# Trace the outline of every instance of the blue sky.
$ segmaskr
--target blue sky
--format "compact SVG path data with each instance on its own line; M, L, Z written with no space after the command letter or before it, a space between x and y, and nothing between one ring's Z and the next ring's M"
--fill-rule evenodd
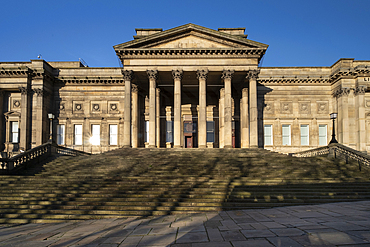
M1 4L0 13L0 61L27 61L37 58L39 53L47 61L75 61L82 57L90 67L115 67L120 66L112 46L131 40L136 28L162 28L166 30L183 24L192 23L214 29L221 27L246 27L247 38L269 45L262 66L330 66L340 58L354 58L358 60L370 60L370 0L312 0L308 1L286 0L254 0L204 1L200 0L172 1L149 1L145 0L125 1L70 0L56 1L23 1L6 1Z

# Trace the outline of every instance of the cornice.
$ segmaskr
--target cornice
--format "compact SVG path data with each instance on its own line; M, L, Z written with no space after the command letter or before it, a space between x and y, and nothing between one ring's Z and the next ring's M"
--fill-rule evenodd
M10 68L6 68L2 67L1 69L0 67L0 77L27 77L31 75L32 75L32 71L30 68L26 67Z
M360 76L370 76L370 67L369 67L366 65L359 65L353 68L339 68L332 72L332 73L330 76L330 81L332 84L341 79L347 78L351 79L355 79Z
M115 78L111 77L107 78L99 77L74 77L60 77L56 79L60 82L68 84L124 84L124 80L121 76L121 78Z
M306 78L286 77L282 76L284 77L276 78L278 77L264 78L257 78L257 82L261 84L330 84L329 78L314 78L316 77L309 78L311 77Z
M208 49L202 48L195 49L189 48L178 49L150 48L145 49L127 49L116 51L117 55L122 59L133 58L197 58L218 57L229 58L252 57L250 56L261 57L265 53L266 49L256 48L207 48Z

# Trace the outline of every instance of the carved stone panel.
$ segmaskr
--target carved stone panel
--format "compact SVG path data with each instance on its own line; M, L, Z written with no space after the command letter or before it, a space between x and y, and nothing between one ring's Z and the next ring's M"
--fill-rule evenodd
M321 101L319 102L318 100L317 105L317 113L320 114L329 114L329 106L327 101Z
M365 105L365 107L369 108L370 106L370 100L366 100Z
M264 111L265 114L274 114L274 102L270 101L271 102L266 101L268 102L265 102Z
M299 113L302 114L310 114L311 112L311 105L309 101L301 101L303 102L299 102Z
M114 114L120 113L119 112L119 102L111 101L109 101L108 104L108 109L109 113Z
M292 102L287 102L288 101L284 102L281 102L280 105L280 110L281 114L292 114L293 110L293 106Z
M84 111L83 106L83 102L81 101L73 101L73 113L83 113Z

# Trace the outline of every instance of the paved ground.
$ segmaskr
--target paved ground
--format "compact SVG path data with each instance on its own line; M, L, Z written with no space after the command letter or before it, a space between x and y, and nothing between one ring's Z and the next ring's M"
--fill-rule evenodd
M284 246L370 246L370 201L361 201L363 202L338 203L310 206L296 206L256 210L245 210L207 213L201 214L137 218L133 217L118 219L90 220L86 221L49 224L0 225L0 246L7 246L98 246L162 246L185 247L244 247L251 246L255 247Z

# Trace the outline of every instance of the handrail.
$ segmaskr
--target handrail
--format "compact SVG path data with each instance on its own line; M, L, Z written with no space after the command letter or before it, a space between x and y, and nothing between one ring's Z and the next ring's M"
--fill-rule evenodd
M295 153L292 153L291 156L296 157L310 157L322 155L329 154L329 146L326 146L318 148Z
M68 155L72 156L85 155L90 155L89 153L60 146L54 143L45 143L32 149L28 150L10 158L0 158L0 170L11 170L22 165L27 165L33 162L38 162L53 155Z
M304 151L295 153L292 153L291 156L296 157L311 157L315 156L328 154L334 157L335 158L337 158L337 156L343 157L346 161L348 164L348 159L356 160L361 168L361 164L363 164L369 167L370 167L370 155L365 154L359 151L353 149L341 144L337 143L332 143L327 146L309 150Z

